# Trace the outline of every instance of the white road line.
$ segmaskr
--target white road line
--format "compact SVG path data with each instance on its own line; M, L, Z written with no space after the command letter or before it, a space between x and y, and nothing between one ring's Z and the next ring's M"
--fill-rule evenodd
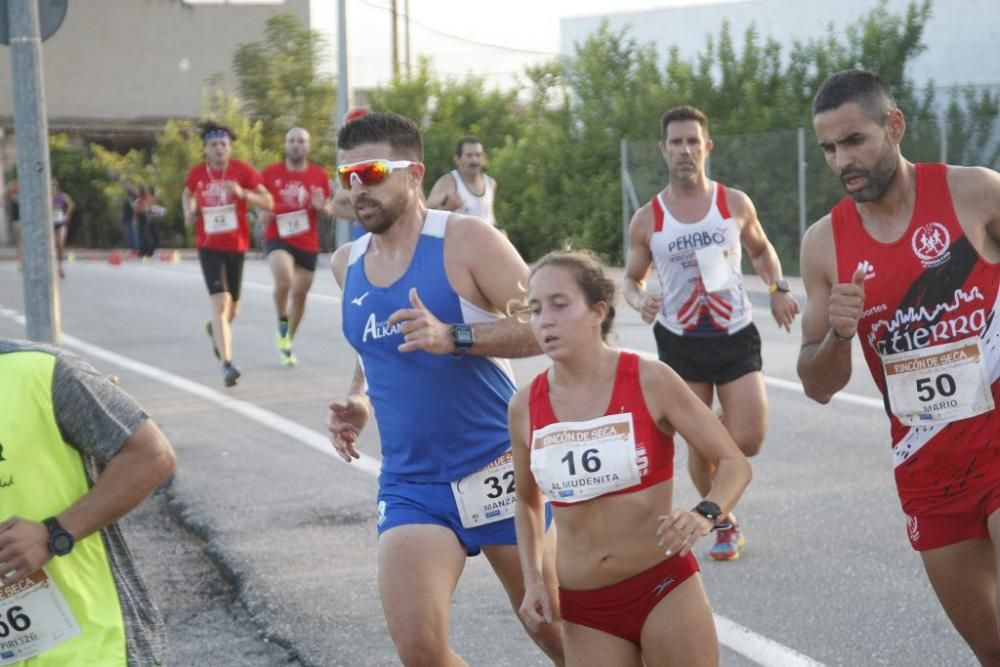
M873 398L856 395L843 392L839 392L832 397L832 400L870 407L880 410L884 410L884 404L882 400ZM765 384L778 388L792 391L804 395L804 390L801 383L765 376L764 379Z
M184 273L151 266L143 267L148 270L153 270L157 272L157 278L164 276L189 282L194 282L203 283L204 279L200 274ZM243 289L248 289L252 291L264 293L270 295L273 290L273 285L244 279L242 283ZM307 299L337 305L341 304L341 297L310 291ZM123 270L119 267L112 268L109 264L107 271L118 271Z
M96 358L206 400L253 420L338 461L344 462L336 453L326 436L306 428L295 422L243 400L233 398L206 386L158 368L115 353L64 333L62 339L64 345L79 351L91 358ZM823 665L790 648L756 633L724 617L714 614L720 643L764 667L813 667ZM361 458L348 465L371 476L379 475L380 461L362 453ZM24 326L24 318L16 311L0 306L0 315Z
M842 392L839 392L833 396L832 400L870 407L880 410L884 410L884 405L881 400ZM800 383L772 377L768 376L764 376L764 381L766 385L804 395L804 389ZM646 358L657 360L658 357L656 353L645 350L630 348L622 348Z
M792 649L758 634L724 617L714 614L719 642L736 652L761 665L772 667L816 667L824 665Z

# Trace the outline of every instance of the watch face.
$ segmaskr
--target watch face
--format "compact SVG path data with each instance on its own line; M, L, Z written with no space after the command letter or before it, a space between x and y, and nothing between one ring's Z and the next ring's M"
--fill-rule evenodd
M68 533L60 533L52 536L50 543L52 551L55 555L60 556L68 554L72 550L73 544L73 539Z
M787 280L781 279L776 282L777 291L784 292L790 292L790 288L789 284Z
M710 501L702 501L695 507L695 511L711 521L715 521L721 513L721 509L714 503Z
M474 343L474 336L470 325L453 325L452 329L454 341L456 345L464 347L471 347Z

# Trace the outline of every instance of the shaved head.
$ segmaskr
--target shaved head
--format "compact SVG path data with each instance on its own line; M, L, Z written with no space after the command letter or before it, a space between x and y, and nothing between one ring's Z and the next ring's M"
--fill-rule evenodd
M287 163L291 166L298 169L304 165L311 148L309 132L302 128L296 127L291 129L286 133L285 142L285 154Z

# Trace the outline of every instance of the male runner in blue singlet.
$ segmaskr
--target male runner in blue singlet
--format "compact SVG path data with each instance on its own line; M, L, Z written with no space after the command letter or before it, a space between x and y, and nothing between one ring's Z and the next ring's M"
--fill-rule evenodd
M426 208L422 202L423 154L420 132L412 121L392 113L371 113L344 126L338 134L338 178L367 234L337 250L331 263L334 274L343 291L343 331L360 360L347 397L330 405L328 424L334 446L347 462L357 457L356 441L373 408L377 417L383 456L378 498L378 579L387 625L403 664L465 665L449 646L449 602L467 557L483 551L517 609L525 592L512 517L515 499L506 409L515 386L508 362L495 357L522 357L539 353L528 325L502 314L510 301L522 298L529 270L510 243L494 228L480 219ZM531 635L555 663L562 663L560 628L556 622ZM547 550L546 580L555 594L554 549Z

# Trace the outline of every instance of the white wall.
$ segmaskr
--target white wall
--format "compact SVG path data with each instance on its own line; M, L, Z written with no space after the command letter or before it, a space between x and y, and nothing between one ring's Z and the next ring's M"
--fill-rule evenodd
M795 40L804 41L829 35L829 24L833 24L838 37L843 37L845 28L876 6L874 0L747 0L721 4L668 8L637 12L575 17L562 20L560 31L560 52L572 56L574 43L580 42L597 29L604 18L615 31L628 25L630 34L641 43L653 42L665 60L671 46L676 44L683 59L691 59L705 49L707 35L718 36L723 19L728 19L738 53L741 47L745 30L753 23L761 39L769 35L783 45L783 55ZM923 37L927 50L911 62L906 75L921 85L932 79L937 87L965 84L1000 84L1000 61L996 56L1000 43L1000 0L935 0ZM909 0L888 0L887 7L892 14L904 14Z

